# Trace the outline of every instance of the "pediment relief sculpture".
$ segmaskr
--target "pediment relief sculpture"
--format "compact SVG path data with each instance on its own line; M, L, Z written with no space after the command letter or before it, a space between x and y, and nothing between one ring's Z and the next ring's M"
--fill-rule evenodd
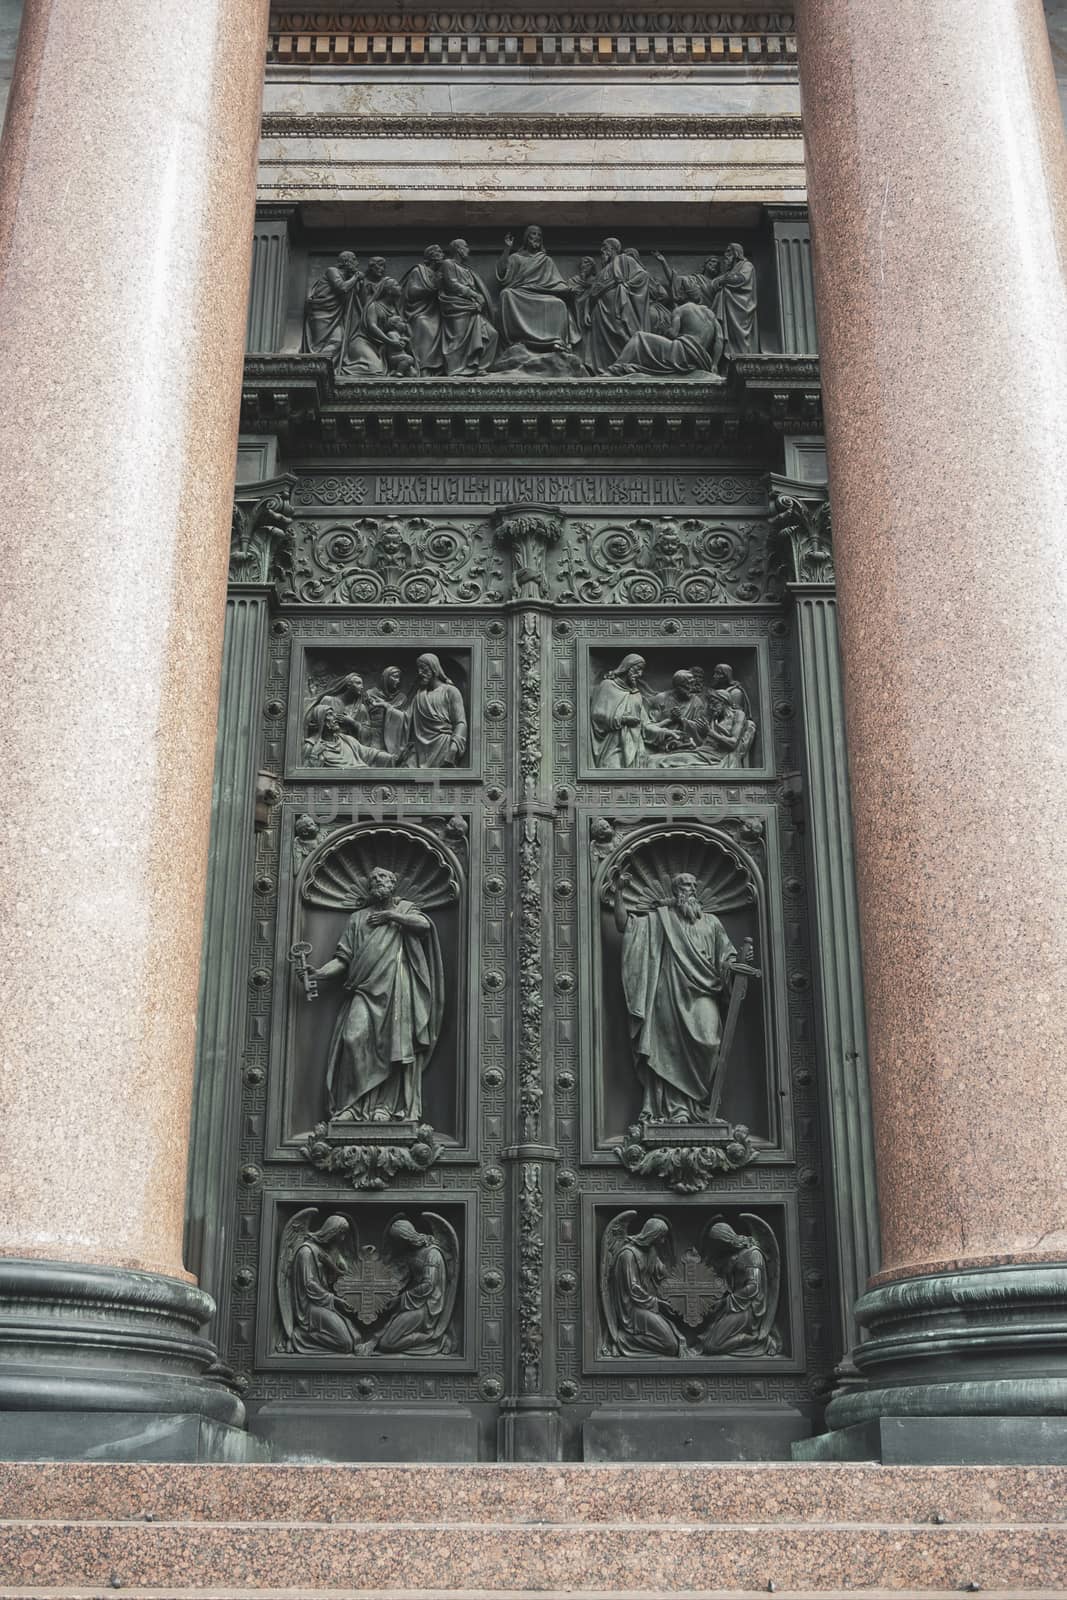
M313 280L306 299L301 350L329 357L338 378L524 376L694 379L721 384L723 359L759 351L756 269L739 242L705 259L699 272L677 270L658 250L648 265L639 250L612 235L568 273L548 252L540 225L525 226L520 243L508 232L489 287L472 262L471 246L463 239L427 245L420 260L405 270L376 255L363 267L354 252L345 250Z

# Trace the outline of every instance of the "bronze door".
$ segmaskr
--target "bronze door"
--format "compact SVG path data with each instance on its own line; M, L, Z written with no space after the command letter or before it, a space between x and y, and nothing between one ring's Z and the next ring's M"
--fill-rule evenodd
M642 468L629 472L298 473L293 556L268 633L262 763L281 776L281 800L257 857L238 1179L224 1296L229 1358L244 1376L252 1424L284 1454L306 1450L342 1459L783 1457L804 1433L831 1361L802 840L782 787L797 763L793 639L770 547L765 480L755 473Z

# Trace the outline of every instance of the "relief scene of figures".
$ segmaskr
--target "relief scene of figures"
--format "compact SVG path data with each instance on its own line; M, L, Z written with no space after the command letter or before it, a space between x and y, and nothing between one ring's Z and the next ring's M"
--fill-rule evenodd
M643 647L614 655L599 650L591 651L588 666L589 748L593 772L606 774L621 771L715 773L728 774L761 768L763 760L755 662L750 654L729 650L730 659Z
M338 379L506 376L540 377L687 378L721 384L726 360L759 351L757 269L736 240L705 253L697 267L680 268L657 249L645 252L617 237L607 237L576 258L573 249L553 255L540 226L531 223L520 234L506 233L494 262L482 251L477 263L466 239L428 243L415 263L345 249L334 259L318 255L309 261L301 350L329 357Z
M710 1207L705 1211L664 1210L653 1215L628 1209L603 1219L597 1266L601 1320L597 1359L657 1360L776 1357L783 1354L782 1253L776 1229L767 1216L751 1211L724 1213Z
M327 769L406 768L456 769L469 767L468 672L464 663L429 651L399 650L393 660L359 660L358 669L345 671L330 661L312 661L309 666L300 755L301 766Z
M381 1227L375 1214L365 1214L364 1225L373 1227L376 1242L361 1242L356 1217L335 1212L324 1217L312 1206L293 1215L283 1229L277 1259L276 1292L280 1326L276 1354L354 1357L436 1357L453 1355L457 1346L457 1295L460 1273L460 1247L455 1226L447 1217L428 1211L416 1216L398 1212Z

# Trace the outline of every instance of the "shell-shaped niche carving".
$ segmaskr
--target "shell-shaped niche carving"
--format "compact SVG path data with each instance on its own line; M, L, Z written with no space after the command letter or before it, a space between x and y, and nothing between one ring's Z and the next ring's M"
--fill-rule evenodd
M334 835L309 861L301 887L301 896L306 905L329 909L355 911L371 901L367 880L374 869L388 869L397 879L396 894L428 912L455 902L461 895L463 873L457 857L430 832L416 826L384 823L358 826Z
M611 901L620 882L627 911L640 914L672 901L672 880L681 874L690 874L696 881L697 894L705 911L718 915L746 907L758 899L757 871L744 853L729 840L710 831L681 827L661 828L630 836L608 860L602 883L602 897Z

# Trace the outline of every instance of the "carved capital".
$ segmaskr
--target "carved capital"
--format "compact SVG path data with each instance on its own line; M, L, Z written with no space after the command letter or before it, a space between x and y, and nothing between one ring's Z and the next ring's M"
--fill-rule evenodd
M772 475L771 494L773 513L771 520L772 529L782 548L790 581L800 585L821 586L832 585L835 580L832 544L831 506L826 490Z
M292 510L292 492L296 479L292 474L287 474L274 480L243 487L233 507L229 577L231 584L250 585L280 584L291 574L293 557Z

